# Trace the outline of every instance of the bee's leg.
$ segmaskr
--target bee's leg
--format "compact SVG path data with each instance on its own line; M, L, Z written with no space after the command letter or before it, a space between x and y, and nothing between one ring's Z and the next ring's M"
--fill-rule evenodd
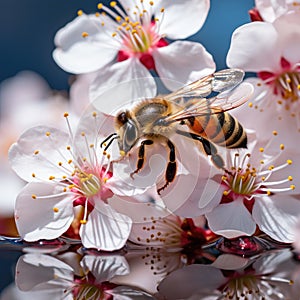
M166 181L164 185L157 190L158 194L166 188L169 184L169 183L173 181L175 177L177 169L176 159L175 148L174 144L168 139L167 140L167 145L169 148L170 149L169 154L169 161L166 169L165 178Z
M225 168L225 164L223 158L218 154L217 149L213 143L201 136L193 133L179 130L176 131L176 132L181 135L191 138L198 141L202 143L203 148L206 154L210 156L212 161L216 167L222 169L226 171Z
M139 146L138 157L137 166L135 171L130 174L131 177L133 177L133 175L138 173L142 168L144 164L145 156L145 145L152 145L153 143L153 141L149 139L142 141L140 147Z

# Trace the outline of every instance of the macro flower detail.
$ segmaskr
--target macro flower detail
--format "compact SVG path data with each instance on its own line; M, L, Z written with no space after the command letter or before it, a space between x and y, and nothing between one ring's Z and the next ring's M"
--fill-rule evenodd
M243 121L244 127L256 130L261 140L266 139L265 135L270 130L277 130L286 145L297 150L298 148L294 141L299 134L300 130L299 123L300 73L299 65L300 59L298 48L300 40L300 25L299 12L292 12L278 17L273 23L261 22L254 22L246 24L236 29L233 34L230 47L227 56L227 65L231 67L239 67L248 72L255 72L257 77L248 78L255 87L255 92L249 103L240 109L240 115L237 110L235 115ZM261 125L258 127L264 126L268 130L257 130L258 126L253 121L254 116L261 116L256 118ZM254 109L252 112L249 108Z
M278 241L287 243L292 242L295 238L292 229L295 225L300 205L299 201L292 196L296 194L296 187L292 182L297 173L293 167L292 160L286 157L283 150L279 150L277 154L267 155L267 148L259 147L256 145L251 151L243 150L238 152L232 153L226 164L228 171L226 174L220 174L222 177L221 189L223 189L223 194L219 200L219 204L209 212L206 215L209 227L214 233L221 235L227 238L233 238L245 235L252 236L256 231L257 227L272 238ZM281 143L280 149L285 149ZM216 180L217 176L215 178L208 180Z
M197 1L193 0L185 1L180 0L175 3L163 0L151 1L110 1L110 7L99 2L98 7L99 11L92 15L88 15L79 10L78 17L57 32L55 39L56 48L53 53L54 60L62 69L75 74L79 74L98 71L98 75L91 86L93 98L100 94L103 82L112 84L137 78L144 78L150 86L154 83L149 70L155 70L168 89L173 90L184 83L190 82L215 70L215 64L211 56L200 43L188 41L176 41L171 43L165 38L176 39L184 39L194 34L202 27L209 10L209 1L205 0ZM175 69L182 71L174 73Z
M70 132L69 133L53 128L38 126L28 130L19 138L18 142L12 145L9 152L9 156L12 167L18 175L28 183L20 193L16 200L15 219L20 236L27 241L36 241L40 239L55 239L66 233L72 237L80 237L84 246L88 248L95 248L108 251L122 248L127 240L131 227L131 220L128 216L118 213L107 203L107 199L112 196L117 183L110 184L112 173L109 153L102 153L97 125L102 118L94 111L90 116L90 127L74 136L71 130L68 115L65 115Z

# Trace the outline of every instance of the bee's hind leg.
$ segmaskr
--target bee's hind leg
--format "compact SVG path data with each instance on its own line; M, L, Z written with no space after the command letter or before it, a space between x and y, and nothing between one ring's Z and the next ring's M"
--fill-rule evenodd
M153 143L153 141L149 139L147 139L142 141L140 147L139 145L138 157L137 166L135 170L130 175L133 179L133 175L138 173L143 167L145 159L145 145L152 145Z
M191 138L200 142L202 142L201 143L206 154L206 155L211 156L211 159L213 163L216 167L224 170L226 172L225 165L223 158L218 154L216 146L208 140L199 135L190 132L180 131L182 130L177 130L176 132L181 135Z
M166 169L165 176L165 184L157 190L158 194L160 194L169 184L169 183L173 181L175 177L177 169L176 158L175 147L173 143L168 139L167 140L167 145L169 148L169 161Z

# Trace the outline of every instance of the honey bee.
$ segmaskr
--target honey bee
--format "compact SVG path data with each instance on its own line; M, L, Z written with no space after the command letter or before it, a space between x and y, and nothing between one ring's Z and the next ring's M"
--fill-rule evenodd
M177 171L176 154L176 148L170 137L174 134L178 134L184 137L198 141L202 144L204 152L210 157L215 166L225 170L223 158L219 155L215 144L229 148L247 148L247 134L237 119L226 112L245 103L253 92L253 88L251 84L243 82L244 72L238 69L226 69L214 73L185 86L170 94L140 101L132 109L119 112L115 119L115 132L106 138L100 145L107 150L113 141L117 139L121 155L127 155L134 146L139 142L137 163L135 171L131 173L132 177L144 167L146 147L160 142L167 147L169 154L169 160L166 167L165 176L165 184L156 191L160 194L174 179ZM181 130L186 127L189 130Z

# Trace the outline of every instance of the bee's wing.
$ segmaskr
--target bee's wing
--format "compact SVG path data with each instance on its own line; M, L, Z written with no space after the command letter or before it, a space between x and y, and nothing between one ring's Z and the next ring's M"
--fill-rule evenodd
M214 73L204 77L194 82L183 87L178 90L163 97L165 99L169 101L173 101L179 103L182 98L189 98L196 97L201 98L206 97L213 92L221 92L232 89L240 83L243 79L244 75L244 71L237 69L226 69Z
M251 83L243 82L233 89L228 91L228 89L214 97L206 98L194 99L186 104L182 110L165 118L165 121L170 122L174 122L183 120L188 118L207 115L210 114L214 114L227 111L237 107L244 103L250 98L253 93L254 88Z

